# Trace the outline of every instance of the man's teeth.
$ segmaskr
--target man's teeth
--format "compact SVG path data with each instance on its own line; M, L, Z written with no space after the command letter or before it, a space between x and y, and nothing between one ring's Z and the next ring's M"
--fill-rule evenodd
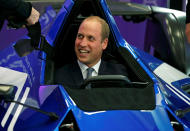
M83 50L79 50L81 54L82 53L89 53L89 51Z

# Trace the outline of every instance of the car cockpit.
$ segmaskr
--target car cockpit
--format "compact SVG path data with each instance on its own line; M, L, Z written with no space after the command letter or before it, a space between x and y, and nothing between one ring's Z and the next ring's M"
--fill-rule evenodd
M73 6L68 16L67 17L66 21L63 21L62 27L61 27L57 36L53 44L54 44L55 48L54 55L53 59L46 61L45 76L45 83L50 84L48 83L52 83L53 78L53 74L52 72L66 64L73 63L71 62L76 61L76 57L74 49L74 45L79 26L83 19L87 17L92 15L99 16L104 19L106 20L110 27L110 31L109 42L107 49L104 52L102 58L103 60L108 61L119 63L125 65L130 75L130 77L129 75L131 81L138 81L142 82L147 80L150 79L149 76L143 75L146 74L139 66L138 68L139 65L133 57L124 47L120 46L118 41L116 38L114 30L110 25L110 20L108 20L106 15L101 5L98 0L95 1L91 0L77 0L75 4Z

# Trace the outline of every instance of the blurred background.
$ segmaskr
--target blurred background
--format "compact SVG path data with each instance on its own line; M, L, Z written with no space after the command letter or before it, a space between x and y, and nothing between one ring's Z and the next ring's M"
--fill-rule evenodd
M123 16L114 16L115 20L117 24L121 34L126 40L126 41L132 45L134 45L138 48L143 50L143 47L145 39L147 23L147 20L144 21L139 23L128 22L124 21L121 17ZM51 20L52 22L54 17L55 18L57 13L58 13L63 4L65 0L23 0L31 2L34 7L40 12L41 16L40 20L41 24L42 24L46 25L42 32L46 32L51 25L50 18L52 18ZM110 6L115 2L126 2L137 3L146 5L150 5L162 7L179 10L181 11L185 11L186 4L186 0L107 0L108 5ZM5 43L0 45L0 50L6 47L7 43L11 43L11 42L16 40L17 39L25 33L27 32L23 31L20 31L15 34L15 30L7 30L6 24L7 24L5 21L4 27L0 33L0 36L2 36L8 34L10 35L13 34L13 38L12 36L11 39L5 39L5 37L0 37L0 38L1 43ZM46 10L49 10L48 15L46 11ZM125 28L122 27L126 26L125 27ZM49 15L48 17L46 16Z
M126 41L132 45L133 45L140 49L144 50L144 46L146 32L147 24L147 20L144 21L139 23L127 22L122 19L122 16L114 16L116 22L121 34L126 40ZM107 0L108 5L110 6L115 2L128 2L142 4L146 5L150 5L168 8L177 10L181 11L185 11L186 9L186 4L187 0ZM65 0L24 0L32 2L33 6L40 11L41 15L43 15L48 7L49 6L51 5L54 11L57 13L62 6ZM42 22L42 21L46 21L46 20L43 16L41 19L41 24ZM124 27L126 28L123 28Z

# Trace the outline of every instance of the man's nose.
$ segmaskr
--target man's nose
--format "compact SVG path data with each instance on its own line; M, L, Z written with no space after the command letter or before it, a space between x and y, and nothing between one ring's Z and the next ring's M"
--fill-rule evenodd
M87 46L87 39L85 38L83 38L80 43L80 46L84 46L82 47Z

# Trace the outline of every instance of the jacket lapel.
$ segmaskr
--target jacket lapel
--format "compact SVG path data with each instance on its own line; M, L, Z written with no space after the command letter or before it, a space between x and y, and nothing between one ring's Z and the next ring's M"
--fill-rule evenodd
M107 74L106 66L106 62L102 60L99 68L98 75L103 75Z
M77 62L75 62L72 67L72 69L71 73L72 79L74 83L72 84L77 84L75 85L80 86L82 84L83 80L82 72L81 71L79 66Z

